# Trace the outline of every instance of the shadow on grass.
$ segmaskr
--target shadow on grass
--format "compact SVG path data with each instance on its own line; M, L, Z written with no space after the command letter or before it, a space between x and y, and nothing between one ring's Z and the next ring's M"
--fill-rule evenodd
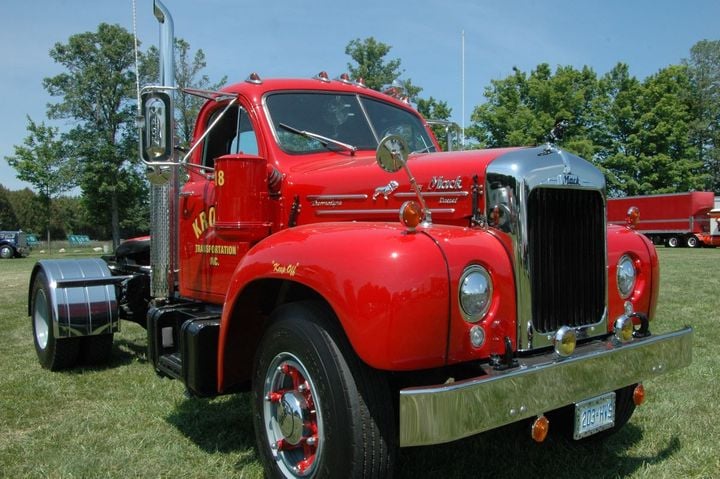
M249 394L236 394L215 399L193 398L188 398L178 404L175 410L165 419L200 448L209 453L239 453L239 462L235 465L239 468L257 460L252 420L252 412Z
M141 363L147 363L147 343L144 341L140 343L123 339L117 339L114 341L113 352L113 356L109 366L115 366L137 361Z
M523 477L543 478L548 477L563 479L621 477L629 475L645 466L663 462L678 452L682 446L676 436L669 438L667 443L654 457L630 457L627 451L642 439L642 430L632 424L628 424L616 434L601 440L591 440L578 442L552 434L543 444L536 444L530 438L529 427L525 422L504 427L481 435L442 445L401 449L396 470L398 478L427 477L441 475L445 478L492 477L497 479Z
M680 440L674 435L652 456L630 456L627 451L643 439L642 430L630 423L617 433L602 440L590 440L576 442L552 433L544 443L536 444L530 438L528 422L511 425L473 437L442 445L400 449L394 475L399 478L438 477L449 478L490 477L498 479L522 477L542 478L549 477L564 479L622 477L629 475L646 466L661 463L675 455L681 448ZM209 453L229 453L238 455L237 469L241 469L248 464L257 463L258 457L255 447L249 394L239 394L211 400L190 398L181 402L167 420L201 449Z

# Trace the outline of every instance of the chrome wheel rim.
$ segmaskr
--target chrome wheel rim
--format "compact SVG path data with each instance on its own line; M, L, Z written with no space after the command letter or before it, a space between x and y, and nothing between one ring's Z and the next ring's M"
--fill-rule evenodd
M291 353L284 352L276 355L267 369L263 393L264 397L263 418L266 439L279 468L285 477L309 477L316 469L322 453L323 425L318 394L311 378L302 362Z
M34 331L36 343L40 349L45 350L48 344L49 336L50 319L46 295L44 289L38 289L35 295L33 313Z

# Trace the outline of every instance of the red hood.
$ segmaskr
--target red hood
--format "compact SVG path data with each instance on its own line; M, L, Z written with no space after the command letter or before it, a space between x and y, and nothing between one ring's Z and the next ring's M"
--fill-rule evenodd
M284 169L285 179L282 193L285 198L292 199L297 195L300 199L301 213L298 218L299 223L346 220L396 220L400 206L406 201L416 199L407 174L402 169L396 173L387 173L378 166L373 153L363 152L352 156L339 156L335 154L314 155L306 161L295 162ZM488 164L495 159L516 148L433 153L409 155L408 165L424 195L427 206L432 210L434 222L465 224L471 215L473 184L484 188L485 172Z

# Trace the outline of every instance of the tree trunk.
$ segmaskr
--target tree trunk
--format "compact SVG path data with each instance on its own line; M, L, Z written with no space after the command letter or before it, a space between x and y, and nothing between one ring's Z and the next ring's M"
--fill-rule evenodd
M113 251L116 250L120 243L119 220L118 200L117 195L117 189L113 189L111 196L111 221L112 235Z

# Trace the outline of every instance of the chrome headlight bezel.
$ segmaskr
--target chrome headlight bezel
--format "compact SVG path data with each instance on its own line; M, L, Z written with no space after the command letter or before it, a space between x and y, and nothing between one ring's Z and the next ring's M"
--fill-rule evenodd
M487 269L479 265L471 265L466 268L460 278L458 289L458 297L459 307L465 321L472 323L476 323L485 317L490 308L492 301L493 288L492 279Z
M617 267L616 280L618 292L621 298L625 299L629 298L634 290L637 281L638 273L634 259L629 255L624 255L618 260Z

